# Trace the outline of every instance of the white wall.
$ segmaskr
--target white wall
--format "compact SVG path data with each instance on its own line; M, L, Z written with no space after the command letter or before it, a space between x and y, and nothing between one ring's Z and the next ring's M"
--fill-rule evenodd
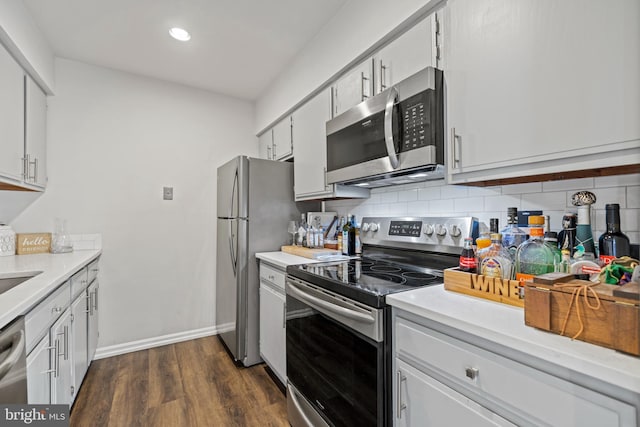
M304 48L260 97L256 103L256 114L255 133L262 131L284 113L326 82L343 68L414 14L423 12L442 2L438 0L409 0L397 1L375 0L349 0L339 11Z
M578 212L571 202L571 197L576 191L585 190L593 192L596 196L597 200L592 209L592 227L595 240L605 231L605 205L609 203L619 203L621 208L621 228L633 243L640 243L640 174L632 174L597 178L590 178L488 187L480 187L447 185L440 181L435 181L373 189L370 198L365 200L348 200L327 202L325 206L327 211L336 211L343 215L350 213L356 214L359 223L363 216L474 216L488 225L491 217L499 218L500 229L506 225L507 207L516 207L520 210L543 210L545 215L550 215L551 230L557 231L561 229L561 217L566 212Z
M34 79L46 92L51 93L54 88L54 56L51 47L38 28L22 0L1 0L0 5L0 40L11 52Z
M10 223L17 232L52 230L54 217L66 218L70 234L102 233L100 347L214 326L216 208L216 168L238 154L257 155L257 140L253 134L253 108L250 103L200 90L62 59L56 59L57 96L49 98L48 123L48 164L49 182L46 192ZM162 186L174 186L174 201L162 201Z

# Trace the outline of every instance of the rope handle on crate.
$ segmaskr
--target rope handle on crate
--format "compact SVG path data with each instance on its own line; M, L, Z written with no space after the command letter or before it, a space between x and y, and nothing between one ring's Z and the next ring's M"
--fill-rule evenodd
M564 335L565 330L574 301L576 302L576 310L580 327L577 333L571 339L575 339L582 334L584 327L580 312L580 306L577 301L581 293L582 292L586 306L594 310L599 310L601 303L597 293L591 287L600 284L598 282L582 285L568 284L555 285L556 288L567 288L572 287L574 288L572 294L570 304L564 319L562 329L559 335ZM595 298L597 304L591 305L588 298L588 291L590 291Z

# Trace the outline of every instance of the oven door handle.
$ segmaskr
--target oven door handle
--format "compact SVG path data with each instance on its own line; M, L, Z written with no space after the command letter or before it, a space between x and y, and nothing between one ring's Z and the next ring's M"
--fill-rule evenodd
M314 308L326 310L331 312L362 323L373 324L376 319L372 316L344 307L335 304L315 296L311 295L297 287L295 283L288 281L289 288L289 292L294 296L302 300L309 305Z
M393 85L389 90L385 108L384 121L384 132L386 149L390 163L393 169L397 169L399 163L397 154L395 150L395 146L393 137L392 116L393 109L398 100L398 93L397 88Z

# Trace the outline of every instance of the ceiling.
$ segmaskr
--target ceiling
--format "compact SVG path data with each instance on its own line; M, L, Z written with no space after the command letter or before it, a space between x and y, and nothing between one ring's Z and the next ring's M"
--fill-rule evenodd
M294 57L348 0L54 0L24 0L36 23L49 42L56 56L179 83L249 100L257 99ZM176 26L186 28L193 35L189 42L179 42L169 36L168 29Z

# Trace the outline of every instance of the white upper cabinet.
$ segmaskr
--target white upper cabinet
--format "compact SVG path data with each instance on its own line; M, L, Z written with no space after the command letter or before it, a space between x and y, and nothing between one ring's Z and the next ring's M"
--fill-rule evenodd
M23 70L1 44L0 47L0 188L11 189L43 190L46 185L46 95Z
M29 183L44 188L47 182L46 167L46 124L47 104L46 95L35 83L29 76L25 76L25 99L26 105L25 128L25 151L28 162L28 175L27 179Z
M293 155L292 126L292 117L288 116L263 133L258 137L259 151L259 157L264 159L281 161L290 159Z
M333 106L334 110L333 115L334 117L344 112L368 98L374 94L374 60L370 58L359 64L338 80L332 85L333 95Z
M0 47L0 175L13 184L23 180L24 135L24 74L22 69L1 44Z
M262 134L258 137L259 151L259 158L270 160L273 160L273 155L272 151L273 143L273 130L269 129Z
M444 65L447 88L448 128L448 182L458 183L555 173L640 163L640 28L638 21L640 2L633 0L606 2L573 0L515 1L483 0L450 0L444 9L443 32Z
M296 198L308 196L320 196L329 190L326 181L326 122L331 118L330 103L330 89L325 89L293 113L294 124L293 133L293 139L295 156L294 167L294 187Z
M374 55L375 73L375 86L377 94L428 66L436 66L435 27L435 14L424 19Z
M285 160L293 156L292 129L292 120L290 115L276 124L273 128L273 142L272 151L274 160Z

